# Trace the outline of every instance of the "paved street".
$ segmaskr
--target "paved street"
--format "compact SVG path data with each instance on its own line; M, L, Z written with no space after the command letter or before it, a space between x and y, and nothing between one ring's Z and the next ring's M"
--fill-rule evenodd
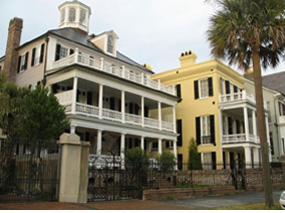
M0 204L0 210L177 210L210 209L218 207L225 207L230 206L243 205L255 203L264 203L264 192L254 192L252 193L246 193L234 195L215 197L194 198L181 200L165 201L124 201L106 202L102 202L83 204L53 203L49 202L33 203L14 203ZM274 200L278 201L282 191L276 191L272 194L274 195Z

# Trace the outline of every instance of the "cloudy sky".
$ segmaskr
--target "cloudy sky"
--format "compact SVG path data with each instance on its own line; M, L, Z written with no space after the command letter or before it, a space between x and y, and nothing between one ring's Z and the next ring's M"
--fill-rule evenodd
M141 64L146 63L150 64L156 73L180 67L179 57L181 53L187 50L191 50L195 52L198 57L197 62L202 62L213 58L210 54L210 50L209 43L206 38L206 34L209 24L209 17L214 13L215 9L213 5L205 4L203 0L80 0L91 7L92 13L89 32L97 34L109 30L114 30L119 37L117 44L118 50ZM19 17L24 19L24 25L21 43L28 41L42 34L51 29L56 29L58 25L58 6L65 0L12 0L12 1L1 1L0 26L0 57L4 55L5 53L9 20L14 17ZM269 74L274 72L285 71L285 62L283 61L278 68L274 70L270 68L264 74Z

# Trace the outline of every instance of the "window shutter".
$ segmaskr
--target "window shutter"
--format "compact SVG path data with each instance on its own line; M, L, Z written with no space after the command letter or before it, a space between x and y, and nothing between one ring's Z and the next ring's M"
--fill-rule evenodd
M201 123L200 119L202 119L200 117L196 117L196 137L197 145L200 145L201 143Z
M55 95L57 92L58 85L56 84L55 83L52 87L52 91Z
M42 44L41 47L40 55L40 59L39 63L42 63L44 58L44 54L45 44Z
M56 48L55 61L58 61L60 58L60 52L61 46L62 45L58 44L57 43Z
M213 143L215 145L216 144L215 139L215 122L214 115L211 115L210 118L210 125L211 139L211 143Z
M115 98L111 97L110 100L110 108L111 110L115 110Z
M25 61L24 68L26 71L28 63L29 52L27 52L25 57Z
M225 81L226 87L226 94L230 94L230 82L229 81Z
M208 78L208 83L209 93L209 97L212 97L214 95L213 92L213 81L212 77L210 78Z
M129 113L132 114L133 114L134 110L133 112L133 103L130 103L129 106Z
M74 50L72 49L70 49L69 54L70 55L74 54Z
M195 80L194 85L195 99L199 99L199 83L200 82L196 81Z
M234 86L234 93L238 93L238 87L236 86Z
M216 152L212 152L212 169L215 170L216 170Z
M233 134L233 122L231 121L233 121L231 117L228 117L228 132L229 134Z
M87 92L87 103L88 105L92 105L92 92Z
M177 120L177 132L179 135L177 139L177 146L182 146L183 145L182 136L182 120Z
M239 120L236 120L236 133L239 134L241 133L241 124Z
M177 97L181 98L181 85L179 84L180 85L176 85L177 95Z
M32 53L31 66L34 66L35 62L35 60L36 48L33 48Z
M139 113L139 108L140 108L138 104L135 104L135 114L138 115Z
M121 113L122 110L122 106L121 108L122 101L120 100L118 100L118 108Z
M149 116L149 108L148 107L144 107L144 116L147 117Z
M19 73L21 69L21 61L22 57L20 56L19 55L18 62L18 66L17 73Z

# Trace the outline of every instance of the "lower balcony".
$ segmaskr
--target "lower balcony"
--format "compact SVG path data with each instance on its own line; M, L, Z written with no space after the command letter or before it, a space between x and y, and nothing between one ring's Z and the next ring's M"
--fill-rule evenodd
M227 135L223 135L222 139L222 143L225 144L230 144L247 143L254 143L259 144L260 142L259 138L258 138L254 135L250 134L249 133L248 138L245 133L241 133L243 134L235 134Z

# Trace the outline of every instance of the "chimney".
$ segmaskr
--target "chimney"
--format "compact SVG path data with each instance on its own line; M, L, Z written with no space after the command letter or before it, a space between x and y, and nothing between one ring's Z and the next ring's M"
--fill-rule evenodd
M191 51L187 51L183 53L181 53L181 57L179 58L181 65L181 67L186 67L196 64L197 55L192 51L190 50Z
M249 66L251 67L248 67L246 70L245 68L244 77L245 78L251 81L254 81L254 78L253 67Z
M22 30L23 24L23 20L15 17L11 20L10 21L9 26L7 43L6 50L4 65L4 72L10 81L15 82L16 78L17 69L18 61L18 53L16 50L17 46L18 48L20 44Z

